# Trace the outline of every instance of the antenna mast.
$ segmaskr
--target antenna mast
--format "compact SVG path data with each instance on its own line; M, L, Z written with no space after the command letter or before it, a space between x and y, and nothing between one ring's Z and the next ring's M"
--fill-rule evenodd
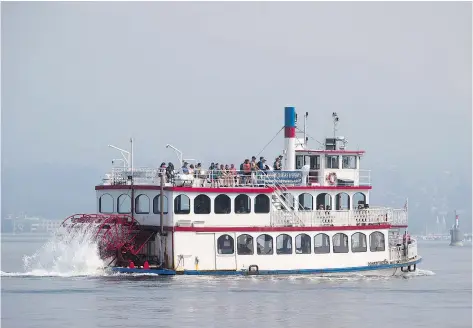
M306 131L307 129L307 124L308 112L306 112L304 116L304 148L307 148L308 139Z
M333 136L335 140L336 138L337 127L339 120L339 118L337 113L335 112L332 113L333 123Z

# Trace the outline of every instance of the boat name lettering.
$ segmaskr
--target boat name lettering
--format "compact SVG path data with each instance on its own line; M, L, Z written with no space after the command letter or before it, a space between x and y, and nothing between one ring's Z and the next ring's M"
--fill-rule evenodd
M272 171L268 172L264 175L258 175L257 177L259 181L265 180L269 182L271 181L275 181L279 183L287 183L298 184L302 183L302 172L298 171Z
M388 264L390 263L386 260L381 261L369 262L368 261L368 266L372 266L381 265Z

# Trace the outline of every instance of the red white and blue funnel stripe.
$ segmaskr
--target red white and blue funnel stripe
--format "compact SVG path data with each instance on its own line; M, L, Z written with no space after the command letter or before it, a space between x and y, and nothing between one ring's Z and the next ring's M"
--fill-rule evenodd
M285 107L285 138L295 138L296 133L295 128L296 130L296 115L295 108L293 107Z

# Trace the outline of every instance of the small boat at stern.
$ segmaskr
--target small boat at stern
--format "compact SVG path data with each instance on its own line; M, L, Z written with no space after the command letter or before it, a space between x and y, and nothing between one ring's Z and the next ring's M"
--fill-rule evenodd
M284 151L275 155L269 164L263 156L242 159L241 163L226 165L213 163L208 167L189 159L184 159L181 151L168 143L166 148L175 152L177 157L176 167L171 163L163 163L157 168L135 167L133 163L133 138L129 151L111 145L123 154L120 165L115 160L102 182L96 186L97 213L73 215L65 220L62 226L70 231L89 234L97 242L101 256L110 271L122 273L146 273L164 275L243 275L360 273L374 275L394 275L415 271L421 261L416 240L408 235L408 202L398 208L374 205L370 202L371 184L370 171L361 169L364 150L347 150L347 139L336 135L339 118L336 112L332 114L334 135L325 139L322 147L314 149L309 148L306 127L308 113L304 114L304 127L302 131L297 126L297 115L294 107L284 107Z

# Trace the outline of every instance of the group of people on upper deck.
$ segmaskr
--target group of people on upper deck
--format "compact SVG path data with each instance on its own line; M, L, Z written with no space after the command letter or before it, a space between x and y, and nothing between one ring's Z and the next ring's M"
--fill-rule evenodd
M238 171L234 164L222 164L212 162L207 171L204 170L201 163L196 164L198 165L190 164L185 160L181 168L181 172L185 174L189 174L204 181L207 180L215 187L231 187L243 185L254 184L255 173L276 170L282 170L282 162L283 156L279 155L275 160L272 167L266 164L266 160L262 155L257 163L256 156L252 156L251 161L249 159L245 159L240 165L239 170ZM167 166L164 161L159 167L166 172L165 176L167 181L172 181L174 174L174 166L170 161Z

